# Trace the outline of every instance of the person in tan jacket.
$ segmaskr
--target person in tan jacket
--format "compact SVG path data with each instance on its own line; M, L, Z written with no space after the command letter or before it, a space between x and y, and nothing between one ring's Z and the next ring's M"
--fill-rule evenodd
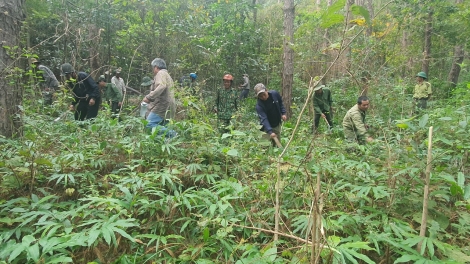
M369 101L368 97L364 96L360 96L357 101L357 104L350 109L346 114L343 120L343 129L344 135L347 141L352 142L356 142L360 144L365 144L365 142L372 142L373 138L367 135L367 126L365 123L366 112L369 107Z
M176 105L173 90L174 83L166 68L166 64L164 60L156 57L151 64L155 75L153 84L152 84L150 93L144 97L143 102L147 104L147 109L146 118L148 122L146 128L150 129L157 128L159 135L163 134L167 137L173 137L176 133L172 130L167 129L166 127L168 120L174 118L176 109Z

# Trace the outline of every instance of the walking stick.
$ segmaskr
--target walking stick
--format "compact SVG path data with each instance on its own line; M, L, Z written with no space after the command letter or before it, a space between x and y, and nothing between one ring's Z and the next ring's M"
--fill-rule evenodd
M322 115L322 117L325 121L327 123L329 131L331 128L331 126L328 121L324 115Z
M275 143L278 148L282 148L282 146L277 136L273 138L271 139L273 139Z

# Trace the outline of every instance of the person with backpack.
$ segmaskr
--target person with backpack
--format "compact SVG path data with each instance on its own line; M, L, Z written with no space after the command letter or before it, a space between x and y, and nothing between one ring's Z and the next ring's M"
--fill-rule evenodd
M415 101L416 106L418 110L421 109L426 109L428 100L431 98L432 92L432 88L430 83L424 80L427 80L427 76L425 72L419 72L416 76L417 83L415 86L413 94L413 98Z

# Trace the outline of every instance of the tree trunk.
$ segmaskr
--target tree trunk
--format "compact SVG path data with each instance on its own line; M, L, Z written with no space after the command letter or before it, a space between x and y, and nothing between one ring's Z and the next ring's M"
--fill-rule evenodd
M20 136L22 132L22 126L21 113L19 105L21 104L23 90L21 85L22 81L15 68L18 67L18 57L22 50L18 47L20 43L19 39L19 35L22 23L25 18L25 14L23 8L25 0L2 0L0 3L0 23L1 27L0 34L0 40L3 40L0 44L0 130L0 134L9 138L16 136Z
M462 46L463 45L456 45L454 48L454 54L452 66L450 71L448 77L449 86L448 93L454 88L455 88L458 81L459 76L461 68L459 64L463 63L464 57L464 50Z
M284 16L285 14L284 23L284 53L283 58L284 66L283 64L282 83L282 96L285 108L287 112L287 116L290 117L291 115L292 88L293 87L294 59L294 51L291 46L294 42L294 23L295 11L294 0L284 0Z
M432 25L433 15L433 11L432 7L429 11L428 16L426 20L425 34L424 39L424 48L423 52L424 58L422 65L422 71L426 73L427 75L429 72L429 67L431 55L431 45Z
M368 10L371 22L371 24L367 26L366 34L371 37L373 32L372 21L375 15L374 12L372 0L367 0L366 4L367 6L367 10Z

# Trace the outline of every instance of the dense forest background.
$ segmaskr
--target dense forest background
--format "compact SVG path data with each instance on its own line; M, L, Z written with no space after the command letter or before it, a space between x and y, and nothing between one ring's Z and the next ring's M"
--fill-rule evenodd
M0 5L1 36L0 99L0 263L470 263L470 209L469 122L470 81L468 53L470 34L470 2L461 0L337 0L171 0L81 0L1 0ZM137 114L142 95L127 93L120 121L111 118L109 111L103 109L94 122L75 122L66 110L72 94L62 85L52 106L44 106L36 75L30 65L32 58L38 58L60 78L60 64L68 61L78 70L90 73L94 78L120 67L127 85L145 94L140 85L143 76L152 77L151 61L157 57L164 59L174 80L195 71L198 76L198 93L194 95L183 89L175 88L179 112L170 125L179 133L177 138L168 141L142 131L145 123ZM252 87L260 82L282 93L289 108L289 119L282 127L282 148L273 148L261 138L253 96L241 102L229 133L220 135L212 107L224 73L234 74L236 87L242 83L242 74L249 74ZM342 118L360 94L366 94L372 99L367 118L374 143L352 149L344 142L341 126ZM335 126L330 133L322 123L320 133L312 134L312 87L318 83L327 85L333 93ZM413 116L412 92L416 73L426 71L433 86L433 96L426 111Z

